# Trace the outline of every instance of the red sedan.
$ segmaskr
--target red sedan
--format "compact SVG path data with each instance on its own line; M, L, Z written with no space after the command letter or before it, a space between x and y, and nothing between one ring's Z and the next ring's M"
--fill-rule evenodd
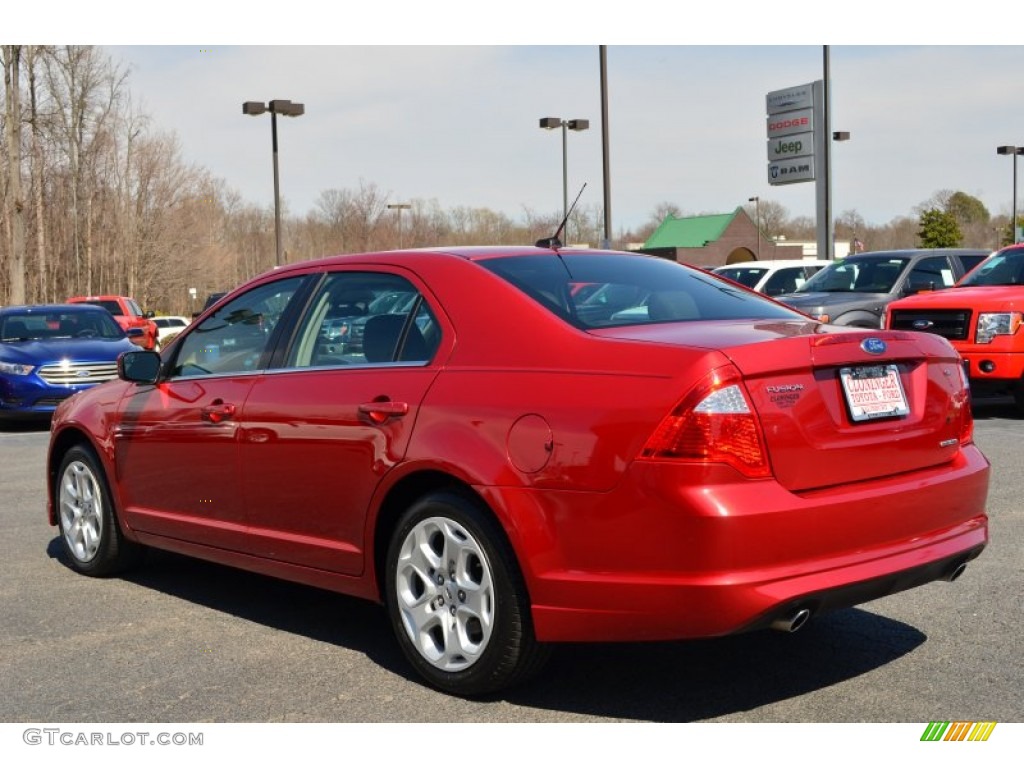
M48 461L49 511L74 569L95 577L123 570L147 547L166 549L385 603L404 654L431 686L462 695L479 695L520 681L539 668L551 642L698 638L771 627L793 632L811 616L940 579L952 581L987 544L988 462L972 441L973 423L962 367L948 341L936 335L831 327L705 272L652 256L544 247L503 247L348 255L283 267L254 279L195 321L161 356L141 350L122 355L118 379L70 399L54 415ZM338 316L364 318L358 349L341 347L324 332ZM373 299L396 292L413 298L378 313Z

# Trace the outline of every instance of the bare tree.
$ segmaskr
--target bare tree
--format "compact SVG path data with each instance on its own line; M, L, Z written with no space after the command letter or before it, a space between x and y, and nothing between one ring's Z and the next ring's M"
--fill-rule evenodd
M26 302L25 283L26 237L25 232L26 207L22 189L21 146L21 129L20 66L22 47L15 45L4 45L2 49L5 91L5 135L8 160L7 194L5 198L9 230L10 251L8 261L9 303L21 304Z

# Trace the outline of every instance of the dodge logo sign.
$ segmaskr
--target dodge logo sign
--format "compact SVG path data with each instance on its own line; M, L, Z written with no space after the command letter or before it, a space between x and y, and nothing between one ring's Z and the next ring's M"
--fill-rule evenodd
M881 339L873 337L863 340L860 346L867 353L875 355L882 355L886 350L888 345Z

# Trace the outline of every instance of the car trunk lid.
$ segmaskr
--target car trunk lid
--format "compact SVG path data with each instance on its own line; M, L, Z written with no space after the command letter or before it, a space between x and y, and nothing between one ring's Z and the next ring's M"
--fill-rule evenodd
M772 473L783 486L794 492L880 478L949 462L958 451L970 418L966 389L956 354L945 340L929 334L848 329L801 322L784 321L765 323L703 323L698 327L681 323L621 328L605 335L719 349L738 368L763 430Z

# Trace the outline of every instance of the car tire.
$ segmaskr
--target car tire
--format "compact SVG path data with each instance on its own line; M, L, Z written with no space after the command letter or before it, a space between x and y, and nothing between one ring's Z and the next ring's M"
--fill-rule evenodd
M62 544L71 565L78 572L92 576L106 576L122 571L137 563L142 553L140 546L125 539L113 510L112 500L105 474L95 452L87 446L80 445L71 448L64 456L55 480L54 496Z
M431 686L448 693L468 697L487 694L525 681L544 665L549 648L535 641L526 590L513 553L501 529L480 503L465 494L448 491L429 494L411 506L399 520L386 555L385 601L396 637L406 658Z
M1014 387L1012 393L1014 400L1017 415L1024 418L1024 380L1020 380Z

